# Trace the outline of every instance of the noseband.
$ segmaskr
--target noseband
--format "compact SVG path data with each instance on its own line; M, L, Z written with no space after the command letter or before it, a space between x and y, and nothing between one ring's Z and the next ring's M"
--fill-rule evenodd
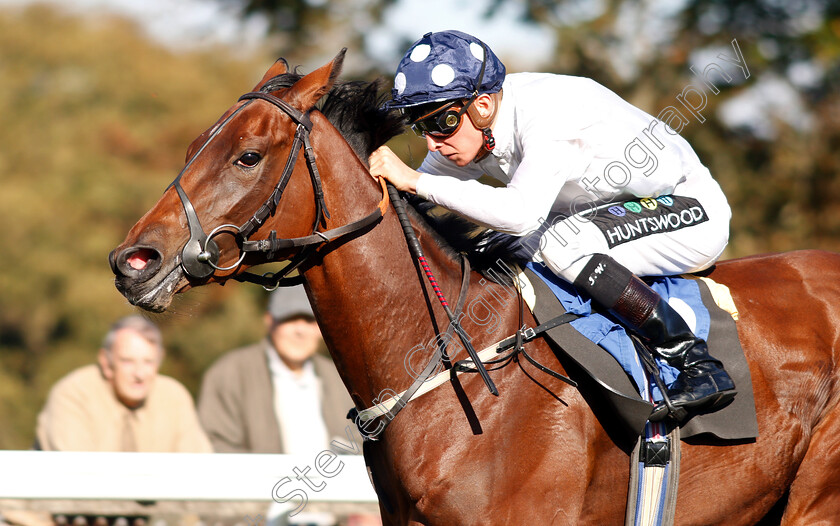
M174 186L183 205L190 233L190 237L181 250L181 266L188 277L201 280L210 277L216 270L223 271L234 270L240 266L249 252L264 253L269 261L280 250L298 247L303 248L279 274L268 273L261 275L242 273L232 278L242 281L254 282L270 289L282 285L293 285L297 280L285 277L303 262L316 247L343 236L354 233L374 223L384 215L389 203L385 182L381 180L383 197L376 209L364 218L344 226L322 232L317 230L319 225L330 217L325 203L321 180L309 136L313 125L308 112L304 113L291 106L285 101L269 93L251 92L239 97L245 103L230 114L211 134L170 185ZM255 100L264 100L279 108L297 124L289 155L279 180L270 196L242 226L224 224L216 227L207 235L198 218L195 208L180 183L181 178L200 154L234 117ZM249 239L277 209L284 190L294 169L301 148L303 148L314 191L316 212L310 235L302 237L285 239L277 238L276 231L272 230L267 239L251 241ZM213 238L222 233L232 235L236 239L241 254L236 262L226 267L219 267L220 250Z

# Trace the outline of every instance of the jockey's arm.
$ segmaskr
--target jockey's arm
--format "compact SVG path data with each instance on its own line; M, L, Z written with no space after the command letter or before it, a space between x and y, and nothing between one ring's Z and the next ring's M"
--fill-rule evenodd
M562 187L576 169L586 169L580 166L581 152L575 144L567 141L548 141L544 144L531 145L506 187L491 187L475 180L483 174L478 166L473 164L470 171L448 175L431 175L437 173L459 170L434 154L429 154L420 169L420 175L416 182L416 193L422 197L462 215L475 222L502 232L514 235L524 235L539 227L540 222L546 219Z

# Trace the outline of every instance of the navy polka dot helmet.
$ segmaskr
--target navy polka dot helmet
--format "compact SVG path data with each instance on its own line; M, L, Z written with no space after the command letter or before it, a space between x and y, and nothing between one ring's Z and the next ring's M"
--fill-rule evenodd
M441 101L445 101L462 98L467 99L481 93L497 93L501 88L506 72L505 67L495 54L477 38L458 31L451 30L426 34L412 45L401 61L396 72L392 94L392 100L387 103L388 108L404 108ZM481 85L477 86L480 78Z

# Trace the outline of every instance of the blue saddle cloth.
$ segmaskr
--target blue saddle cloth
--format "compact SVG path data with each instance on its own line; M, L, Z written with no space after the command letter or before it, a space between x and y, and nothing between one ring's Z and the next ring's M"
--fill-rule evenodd
M646 373L627 331L611 318L592 311L590 299L581 295L573 285L558 277L543 264L528 263L527 267L540 277L553 292L567 312L582 316L570 323L577 331L612 355L635 383L641 396L646 400L648 388L654 402L662 401L662 393L653 383L648 381ZM698 337L708 339L711 321L710 315L702 300L697 280L674 277L659 277L646 280L656 292L682 315ZM678 371L659 358L655 358L661 377L666 386L671 384L677 377Z

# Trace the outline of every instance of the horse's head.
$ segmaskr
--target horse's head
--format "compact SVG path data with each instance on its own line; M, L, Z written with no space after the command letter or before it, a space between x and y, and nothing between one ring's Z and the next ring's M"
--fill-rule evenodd
M243 251L246 246L252 249L259 243L247 240L255 231L276 232L272 237L287 239L310 235L325 217L319 175L298 152L309 146L310 111L319 99L330 90L340 70L344 55L344 49L333 61L288 86L275 89L272 80L289 72L286 63L281 59L273 65L253 90L225 112L215 125L199 136L188 148L185 167L155 205L132 228L124 241L109 256L117 288L132 304L154 311L164 311L170 303L174 294L205 283L224 280L250 266L296 253L298 247L277 243L268 250Z

